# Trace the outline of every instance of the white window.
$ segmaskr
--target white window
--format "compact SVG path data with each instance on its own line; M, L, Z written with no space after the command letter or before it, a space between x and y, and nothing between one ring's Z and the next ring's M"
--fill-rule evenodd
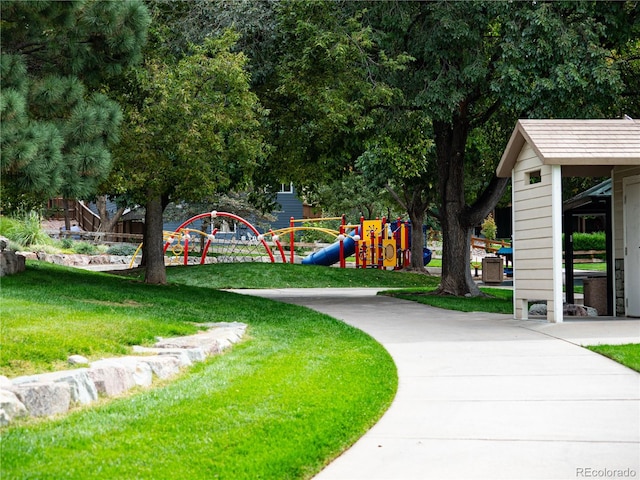
M282 183L281 186L279 193L293 193L293 187L292 183L287 183L289 184Z

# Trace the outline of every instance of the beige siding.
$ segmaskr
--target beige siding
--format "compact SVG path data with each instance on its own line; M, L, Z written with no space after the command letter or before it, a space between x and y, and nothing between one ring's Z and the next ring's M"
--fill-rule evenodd
M622 186L624 177L640 174L640 121L628 119L614 120L519 120L513 132L496 170L498 177L512 177L512 195L514 251L514 309L516 318L527 318L527 301L547 300L547 321L562 321L562 265L561 224L562 214L561 175L590 176L609 175L613 168L613 230L615 259L622 259L624 238ZM528 173L540 170L541 182L530 185Z
M514 167L513 198L513 225L514 247L514 281L517 287L514 301L517 318L526 318L527 312L522 311L526 308L526 300L553 300L553 292L552 229L551 167L543 165L529 144L525 144ZM534 184L528 184L528 172L540 170L541 182Z
M640 174L640 166L619 166L614 168L612 177L613 189L613 208L614 250L614 258L619 259L624 259L624 246L623 203L622 192L623 194L623 178L634 175Z

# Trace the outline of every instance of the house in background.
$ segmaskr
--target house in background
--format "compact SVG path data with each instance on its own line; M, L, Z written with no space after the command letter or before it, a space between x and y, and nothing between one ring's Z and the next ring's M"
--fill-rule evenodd
M610 264L607 294L607 301L616 316L640 316L640 203L640 122L629 118L619 120L522 120L518 121L497 168L498 177L512 177L514 293L514 314L517 319L527 319L529 301L544 300L547 304L547 321L563 322L563 253L562 234L563 221L561 181L563 176L592 177L611 176L613 186L609 212L611 223L608 257ZM570 235L566 235L565 247L569 247Z
M297 219L318 218L319 216L310 205L300 199L293 185L289 184L282 184L275 201L280 205L280 209L271 213L277 219L270 224L270 228L274 230L289 227L291 217ZM72 200L67 202L70 218L80 226L81 230L88 232L97 231L100 224L99 212L95 204ZM143 235L144 227L144 209L135 208L126 211L114 229L114 233L135 234ZM64 210L64 200L59 198L49 200L48 210L62 214ZM165 222L164 229L168 231L174 231L186 218L178 220ZM114 201L107 200L106 208L110 215L114 214L118 208ZM253 223L253 219L247 217L248 221ZM263 230L256 223L257 230Z
M300 199L292 183L283 183L276 197L276 202L280 205L281 209L271 213L277 218L271 224L271 228L275 230L290 227L290 218L300 219L317 218L321 216L314 211L313 207Z

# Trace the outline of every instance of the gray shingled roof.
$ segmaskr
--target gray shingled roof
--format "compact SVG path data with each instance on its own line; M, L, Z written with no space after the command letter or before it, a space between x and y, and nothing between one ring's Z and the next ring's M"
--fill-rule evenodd
M624 165L640 165L640 121L632 119L621 119L617 120L519 120L506 147L496 171L499 177L507 177L511 175L511 171L525 142L530 145L544 164L567 165L601 165L605 166Z

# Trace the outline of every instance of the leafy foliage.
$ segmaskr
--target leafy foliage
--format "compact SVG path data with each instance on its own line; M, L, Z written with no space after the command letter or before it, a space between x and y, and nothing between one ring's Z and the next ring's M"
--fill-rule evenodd
M53 244L50 238L42 228L41 223L41 217L36 211L30 211L17 218L13 221L3 219L1 232L4 236L23 247L27 247L33 245L42 245Z
M59 194L69 198L90 196L108 173L111 165L110 147L117 141L121 115L118 105L97 89L107 77L120 74L128 67L139 61L150 18L141 0L126 2L82 1L65 2L38 2L4 1L2 5L2 55L0 61L0 112L3 126L0 141L3 153L0 165L3 193L2 204L6 211L40 205L47 197Z
M573 246L574 250L599 250L603 251L606 250L606 237L605 232L581 233L577 232L572 234L573 242Z
M106 253L110 255L129 256L133 255L137 251L137 246L133 245L123 244L111 245L107 250Z

